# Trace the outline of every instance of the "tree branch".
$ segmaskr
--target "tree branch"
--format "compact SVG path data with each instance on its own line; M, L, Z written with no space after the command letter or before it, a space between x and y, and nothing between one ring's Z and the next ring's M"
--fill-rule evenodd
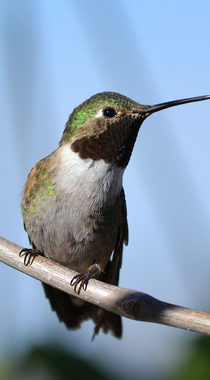
M19 252L23 248L1 237L0 238L0 261L26 274L55 287L65 292L78 297L112 312L131 319L162 324L206 334L210 336L210 313L207 313L163 302L149 295L144 293L115 286L91 279L89 283L86 291L82 290L78 296L70 285L70 280L77 273L56 263L42 256L37 256L31 265L25 266L23 262L24 259L19 257Z

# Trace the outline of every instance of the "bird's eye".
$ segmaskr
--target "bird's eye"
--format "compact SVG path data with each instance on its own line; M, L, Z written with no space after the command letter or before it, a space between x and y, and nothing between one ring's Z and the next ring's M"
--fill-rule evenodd
M117 112L114 108L110 107L106 107L102 112L103 116L107 118L112 118L116 116L117 114Z

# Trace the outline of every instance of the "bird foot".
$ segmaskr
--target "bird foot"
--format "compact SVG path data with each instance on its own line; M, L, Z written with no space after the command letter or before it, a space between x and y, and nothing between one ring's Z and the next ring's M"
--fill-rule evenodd
M19 254L20 257L24 256L24 265L27 266L32 264L34 260L35 257L39 255L43 255L39 250L31 248L25 248L21 250Z
M81 273L74 276L70 283L70 285L74 287L74 291L79 294L82 288L86 291L89 280L102 272L102 270L98 264L93 264L90 268L88 272L84 273Z

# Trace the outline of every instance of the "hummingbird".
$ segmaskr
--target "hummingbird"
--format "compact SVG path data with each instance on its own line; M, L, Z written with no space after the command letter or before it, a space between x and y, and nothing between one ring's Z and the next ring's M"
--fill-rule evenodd
M124 171L129 162L139 130L144 120L153 113L182 104L210 99L210 95L179 100L153 105L142 105L120 94L113 92L102 92L91 97L72 111L67 122L58 148L45 158L38 162L32 169L25 184L23 197L21 205L23 220L32 248L24 248L19 254L24 257L25 266L31 263L31 259L38 254L42 255L79 273L70 280L70 286L74 287L75 292L79 293L81 289L86 290L90 278L96 278L109 284L118 285L120 268L122 263L123 244L128 245L128 232L127 213L125 195L122 183ZM70 295L43 283L44 290L51 304L52 309L56 312L60 321L65 323L68 329L79 329L83 321L92 319L95 324L94 335L98 334L101 328L105 334L110 331L115 337L120 338L122 334L122 326L121 317L80 299Z

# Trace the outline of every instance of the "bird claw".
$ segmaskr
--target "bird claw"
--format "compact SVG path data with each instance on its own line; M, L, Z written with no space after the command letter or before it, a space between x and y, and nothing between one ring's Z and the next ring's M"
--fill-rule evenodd
M80 293L82 287L84 291L85 290L87 289L88 282L91 277L92 277L90 273L88 271L87 273L83 274L85 273L78 274L74 276L70 283L70 285L74 287L74 291L80 294ZM79 286L78 290L77 291L78 284Z
M24 265L27 266L32 264L34 260L35 257L42 254L41 253L39 250L30 248L25 248L21 250L19 254L20 257L24 256Z
M104 272L100 266L99 264L95 263L93 265L89 267L89 270L85 273L80 273L74 276L70 283L70 285L74 287L74 291L79 294L80 294L81 289L83 288L84 291L86 291L89 280L94 277L99 275L102 272ZM78 284L79 286L78 290L77 291Z

